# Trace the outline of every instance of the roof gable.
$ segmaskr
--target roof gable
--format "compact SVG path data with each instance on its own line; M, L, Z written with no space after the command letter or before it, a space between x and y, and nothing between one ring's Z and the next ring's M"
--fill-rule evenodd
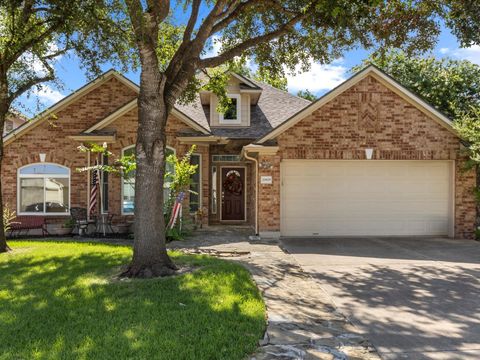
M427 115L432 119L448 130L456 135L456 131L453 129L451 120L438 110L403 86L391 77L373 65L370 65L357 73L310 105L301 110L275 128L267 134L256 141L256 143L261 144L276 137L299 122L303 119L317 110L341 94L367 77L371 76L377 80L386 87Z
M75 101L81 97L86 95L98 88L113 78L117 79L121 83L130 89L138 92L138 88L135 84L125 77L119 74L115 70L111 69L72 93L50 107L5 136L4 139L4 144L7 145L29 132L41 124L55 114L65 109Z
M137 108L138 104L137 99L133 99L133 100L122 106L109 115L92 126L84 131L84 133L91 133L95 131L100 130L106 127L128 112ZM195 130L199 131L204 134L210 134L210 132L191 118L176 108L173 108L171 114Z

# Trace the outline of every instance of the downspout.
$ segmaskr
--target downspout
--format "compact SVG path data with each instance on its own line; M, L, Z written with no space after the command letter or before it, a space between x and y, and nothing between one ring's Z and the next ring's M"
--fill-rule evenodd
M246 149L244 152L244 157L249 160L253 161L255 164L255 178L256 176L255 189L255 234L257 237L259 233L258 224L258 191L259 187L258 180L258 160L252 157L248 156L248 152Z

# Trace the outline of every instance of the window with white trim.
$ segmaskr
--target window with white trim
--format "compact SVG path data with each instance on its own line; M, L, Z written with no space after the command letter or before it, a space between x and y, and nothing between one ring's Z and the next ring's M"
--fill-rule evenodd
M200 209L201 195L201 154L192 154L190 159L190 163L197 166L196 172L191 176L190 191L189 201L190 213L196 213Z
M216 215L217 211L217 166L212 166L212 177L211 182L212 186L211 201L211 213Z
M134 215L135 185L135 172L131 171L128 178L122 178L122 214L127 215ZM126 148L124 148L122 152L123 156L135 155L135 146L133 145ZM165 203L168 200L170 183L168 180L165 180L164 187L164 199ZM174 168L172 164L166 162L166 172L174 174ZM166 146L166 157L172 154L175 154L175 149Z
M50 163L37 163L24 166L18 170L18 211L19 215L68 215L70 211L70 169L61 165Z
M231 100L231 101L228 107L223 114L221 112L219 115L219 124L241 124L241 98L240 94L229 94L227 95Z

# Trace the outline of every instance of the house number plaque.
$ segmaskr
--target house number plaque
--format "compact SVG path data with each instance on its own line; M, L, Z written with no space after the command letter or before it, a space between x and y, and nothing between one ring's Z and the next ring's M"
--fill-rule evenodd
M260 184L272 184L272 176L261 176L260 182L262 183Z

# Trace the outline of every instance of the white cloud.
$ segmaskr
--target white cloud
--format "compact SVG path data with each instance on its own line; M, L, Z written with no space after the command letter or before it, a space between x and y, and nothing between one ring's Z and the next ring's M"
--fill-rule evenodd
M307 89L313 93L317 93L324 90L330 90L346 80L346 74L348 70L345 66L342 66L343 60L341 59L337 59L332 64L324 65L319 64L312 61L310 70L306 72L300 73L300 66L297 67L296 75L287 75L288 85L288 90L292 93Z
M212 35L211 41L210 48L208 48L203 57L206 58L215 56L219 54L222 44L220 36L216 35L214 35L213 37Z
M65 97L61 92L47 85L42 85L41 90L37 87L33 89L32 94L34 96L38 97L39 100L46 105L50 105L55 103L59 101Z
M459 48L453 49L445 48L440 48L439 52L444 55L448 55L454 58L468 60L476 64L480 65L480 45L474 45L468 48Z

